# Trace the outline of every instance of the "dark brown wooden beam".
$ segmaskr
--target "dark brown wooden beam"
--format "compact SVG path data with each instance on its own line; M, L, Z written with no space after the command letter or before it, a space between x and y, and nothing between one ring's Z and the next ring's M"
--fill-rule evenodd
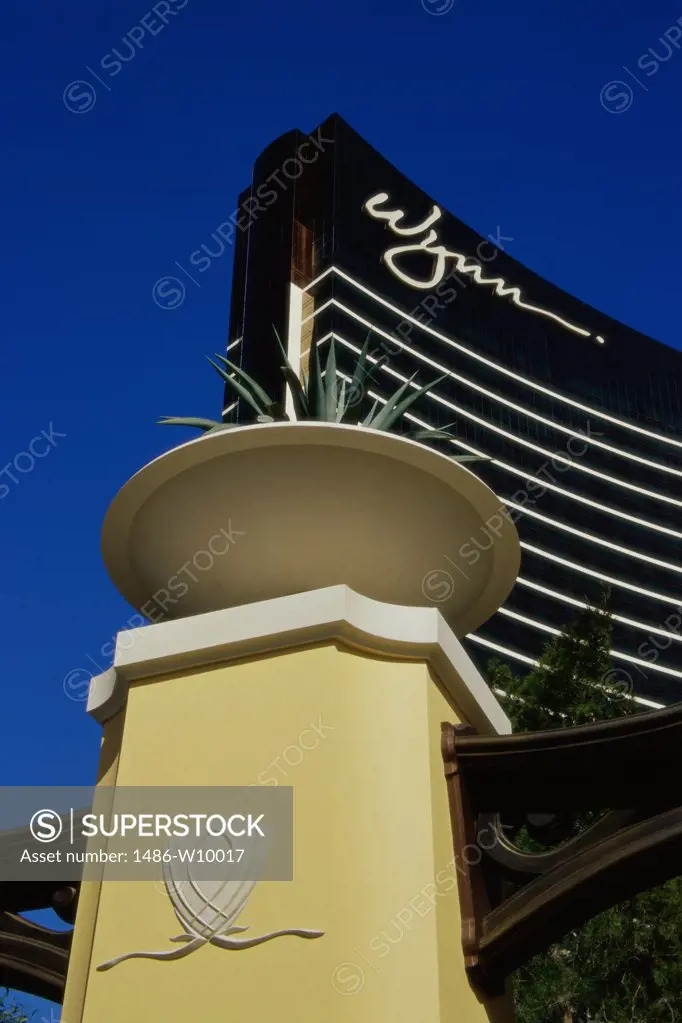
M524 887L484 917L476 964L471 971L475 978L489 986L504 977L566 934L610 907L679 875L682 871L682 808L677 808L625 829L583 851Z
M61 932L50 930L14 914L2 912L0 916L0 987L11 988L61 1003L63 999L72 937L72 932Z
M639 714L586 726L501 736L457 735L448 757L456 759L475 812L510 812L578 810L584 808L585 797L589 797L591 807L617 809L647 804L656 809L664 809L682 803L677 765L682 747L682 708L682 704L663 710Z
M659 711L573 728L505 736L479 736L460 726L443 725L442 750L449 793L462 916L464 962L474 983L492 994L500 990L510 972L599 913L650 888L682 874L682 783L679 777L679 759L682 748L682 705ZM514 843L513 837L522 826L547 849L530 852ZM594 822L576 834L576 818ZM478 846L478 857L466 856L466 846ZM601 818L593 812L610 811Z

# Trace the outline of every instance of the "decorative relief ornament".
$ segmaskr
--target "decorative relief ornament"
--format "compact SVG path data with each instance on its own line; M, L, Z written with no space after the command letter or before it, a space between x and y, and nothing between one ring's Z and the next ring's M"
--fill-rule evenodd
M279 937L289 935L309 939L323 937L324 931L299 928L284 929L249 938L233 938L232 935L245 932L249 927L236 925L235 921L244 909L257 881L252 879L203 881L201 887L192 876L190 863L179 858L176 849L172 849L170 861L163 864L164 885L184 932L168 940L177 943L183 943L183 947L160 952L132 952L118 956L98 966L98 971L105 971L128 959L140 958L170 961L180 959L208 944L224 949L233 950L247 949ZM244 871L252 876L258 869L253 860ZM241 862L247 859L246 854Z

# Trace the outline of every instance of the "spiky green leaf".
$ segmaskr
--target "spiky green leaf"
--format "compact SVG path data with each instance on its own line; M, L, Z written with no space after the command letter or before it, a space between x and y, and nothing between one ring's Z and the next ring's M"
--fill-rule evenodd
M358 403L357 395L361 393L364 389L365 382L368 376L367 359L370 336L371 332L369 331L358 357L349 388L349 400L352 400L354 405Z
M406 397L401 401L397 401L398 391L389 404L393 405L387 413L388 405L384 410L377 418L381 420L381 425L377 425L376 422L369 424L376 429L389 430L420 397L427 393L439 383L450 375L446 373L436 380L424 386Z
M491 456L468 455L462 455L460 456L451 456L451 460L460 463L464 463L487 462L492 460Z
M338 394L336 358L335 347L333 337L330 342L325 372L325 399L323 419L328 422L335 422L337 410Z
M408 390L417 373L415 372L393 395L384 405L381 412L368 424L377 429L384 429L384 421L387 420L397 402L400 402L403 396Z
M316 343L311 349L310 355L313 361L313 365L311 369L311 376L309 396L309 405L311 413L315 418L324 420L325 406L325 387L322 372L318 346Z
M361 421L359 425L364 426L370 426L375 414L377 408L380 400L376 399L370 411L365 418Z
M253 394L263 405L263 407L269 407L274 404L273 400L257 381L255 380L237 365L218 353L216 357L228 367L232 374L242 381L248 387L250 387Z
M421 441L437 439L452 439L453 435L445 428L436 428L432 429L421 429L409 432L407 435L410 439Z
M210 432L220 428L227 427L233 424L225 424L219 421L212 420L198 417L169 417L165 416L156 421L158 425L173 425L193 428L197 428L205 432Z
M229 387L233 389L239 397L243 399L257 414L266 414L267 409L262 402L259 402L249 389L242 384L235 376L230 375L208 357L209 362Z
M284 362L288 365L290 365L287 352L284 346L278 331L274 323L273 322L272 327L276 341L280 350L280 353L282 357Z
M302 384L292 367L288 364L280 367L282 371L285 381L291 395L297 420L301 420L310 418L308 403L306 394Z
M305 384L302 383L290 362L288 356L274 323L273 329L283 362L281 369L287 386L291 394L297 419L303 419L310 418L310 412Z
M347 383L345 378L342 378L340 392L338 400L335 420L337 423L341 423L345 414L346 408L346 387Z

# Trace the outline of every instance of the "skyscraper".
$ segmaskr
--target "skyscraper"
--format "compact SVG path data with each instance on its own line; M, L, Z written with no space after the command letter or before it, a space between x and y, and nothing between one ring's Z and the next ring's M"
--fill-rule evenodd
M508 602L465 644L481 665L495 655L526 671L551 636L607 585L613 613L613 681L631 689L644 706L661 706L682 698L681 522L682 494L682 354L619 323L560 290L509 256L499 227L484 238L420 190L335 114L309 135L292 130L269 145L255 162L252 183L241 195L234 217L236 243L229 342L230 356L277 394L283 387L272 326L285 338L291 360L305 362L312 342L323 351L333 338L341 371L347 371L367 338L374 366L369 388L355 396L359 420L367 404L384 399L412 375L414 387L448 374L409 411L414 425L451 426L456 439L442 442L443 452L483 454L491 458L472 467L500 497L500 511L516 520L524 553L519 580ZM440 565L424 566L423 595L435 606L496 537L493 522ZM228 398L224 418L249 419L248 410L238 410Z

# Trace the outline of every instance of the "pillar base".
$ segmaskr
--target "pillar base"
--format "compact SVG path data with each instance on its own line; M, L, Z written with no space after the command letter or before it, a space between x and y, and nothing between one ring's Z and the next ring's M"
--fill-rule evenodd
M361 596L342 585L121 633L113 669L94 681L88 709L104 726L109 771L105 781L121 786L292 785L294 792L294 881L258 883L237 922L254 935L297 926L325 932L315 941L288 936L237 952L208 945L177 961L131 960L102 973L96 967L128 951L173 949L170 939L180 930L165 890L142 881L102 884L79 915L64 1008L68 1023L117 1023L126 1018L173 1023L199 1018L238 1017L257 1023L371 1023L442 1023L513 1020L507 999L487 1000L471 989L464 970L455 861L440 746L440 722L471 723L480 731L507 732L510 725L495 698L437 609L387 605Z

